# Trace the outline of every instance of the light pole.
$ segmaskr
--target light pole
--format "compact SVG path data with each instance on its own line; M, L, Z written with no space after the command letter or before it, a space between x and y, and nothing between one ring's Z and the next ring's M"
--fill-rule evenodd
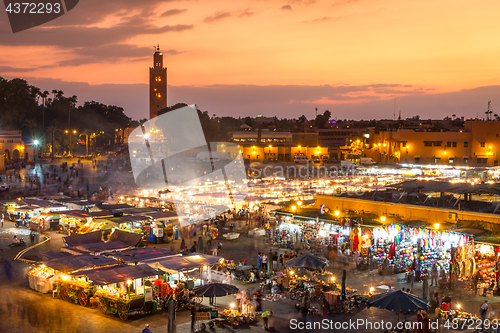
M71 156L71 149L72 137L71 132L70 134L68 130L66 130L65 133L68 134L69 134L69 143L68 152ZM73 130L72 133L75 134L78 132L75 130Z
M33 142L34 148L35 146L33 161L34 159L35 164L36 163L37 149L37 148L39 144L39 140L36 140L36 138Z

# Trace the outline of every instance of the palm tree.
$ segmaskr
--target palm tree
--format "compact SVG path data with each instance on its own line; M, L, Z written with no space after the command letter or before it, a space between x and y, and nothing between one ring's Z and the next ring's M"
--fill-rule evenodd
M77 102L77 96L75 95L71 96L73 97L68 98L69 105L68 118L68 131L70 131L70 116L71 110L75 105Z
M34 138L34 129L36 126L37 125L36 120L32 119L26 119L24 122L24 126L28 127L30 130L32 141Z
M43 109L42 118L42 131L43 133L45 129L44 122L44 118L45 102L47 97L49 93L46 89L45 91L41 92L38 92L38 96L42 98L42 105Z

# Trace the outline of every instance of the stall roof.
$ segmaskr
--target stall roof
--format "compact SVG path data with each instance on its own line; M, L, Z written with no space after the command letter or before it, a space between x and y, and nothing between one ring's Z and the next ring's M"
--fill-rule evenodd
M156 259L176 255L176 253L165 249L160 249L145 247L141 248L137 248L126 250L114 252L110 252L105 254L124 261L128 263L134 263L139 262L150 259Z
M96 222L109 221L117 224L133 222L148 220L149 220L149 216L143 215L124 215L126 216L114 217L104 217L96 219Z
M84 234L78 234L76 235L63 237L64 240L69 247L75 247L80 245L89 244L93 243L100 242L102 238L102 232L101 230L97 230L92 232Z
M446 181L441 181L435 180L431 181L419 180L410 180L404 182L392 185L390 186L392 187L404 189L405 191L418 190L426 192L445 192L458 194L471 193L481 191L487 192L493 194L500 195L500 190L498 186L487 184L479 184L473 185L469 183L453 183Z
M175 272L191 270L205 266L209 266L217 264L222 257L219 257L195 253L187 256L173 256L157 259L151 259L143 261L145 263L149 265L154 268L159 269L163 271L170 272Z
M104 205L99 205L98 208L104 210L121 210L134 208L136 207L131 205L125 204L102 204Z
M159 220L163 220L167 219L176 218L178 217L176 212L172 211L160 211L156 212L147 214L146 215L153 219Z
M54 203L50 201L41 199L24 198L22 201L29 205L34 205L45 208L50 207L65 207L65 206L58 203Z
M87 268L92 268L96 266L116 265L117 261L113 258L109 257L88 255L79 255L75 256L67 256L60 258L53 259L44 261L45 265L56 270L66 273L72 272L76 270Z
M76 272L71 275L82 275L86 276L97 285L106 285L144 277L147 277L157 275L161 275L162 273L156 270L145 264L139 265L121 265Z
M133 215L136 214L141 214L152 213L157 212L161 210L161 208L153 207L141 207L143 208L139 208L127 209L126 213L129 214Z
M106 242L100 242L84 244L79 245L74 247L76 249L81 251L90 252L97 252L110 251L122 249L130 248L131 246L121 241L110 241Z
M71 216L81 218L86 218L91 216L86 211L82 210L69 210L67 211L63 211L58 214L62 215Z
M55 201L62 203L74 203L87 201L84 199L66 198L57 198L52 200Z
M117 229L115 229L111 234L109 237L109 241L120 241L131 246L134 246L138 244L142 238L142 234L133 233Z
M38 254L31 254L24 256L23 255L23 259L42 262L43 261L47 261L53 259L62 258L66 258L72 255L72 254L65 252L57 252L49 251L51 252L47 252Z

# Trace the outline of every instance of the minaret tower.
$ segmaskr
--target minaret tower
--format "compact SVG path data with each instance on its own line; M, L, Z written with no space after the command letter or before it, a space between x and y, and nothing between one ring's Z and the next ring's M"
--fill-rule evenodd
M150 67L150 119L157 117L159 111L167 106L167 69L163 67L163 55L160 51L159 45L155 47L154 60L154 67Z

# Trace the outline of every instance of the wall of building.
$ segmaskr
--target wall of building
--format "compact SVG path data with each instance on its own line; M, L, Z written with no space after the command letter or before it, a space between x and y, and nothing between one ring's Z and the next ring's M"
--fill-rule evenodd
M498 152L500 151L500 122L492 121L470 121L465 123L464 130L443 132L417 131L406 129L401 129L394 131L380 131L370 130L369 148L364 151L364 155L382 163L404 163L437 164L473 166L497 166L499 162Z
M311 146L316 147L318 146L318 133L316 132L300 132L296 133L292 133L292 142L295 146L299 146L299 145L303 147Z
M25 158L25 147L24 143L22 139L21 131L13 130L4 130L0 132L0 152L4 155L4 159L5 163L16 162Z

